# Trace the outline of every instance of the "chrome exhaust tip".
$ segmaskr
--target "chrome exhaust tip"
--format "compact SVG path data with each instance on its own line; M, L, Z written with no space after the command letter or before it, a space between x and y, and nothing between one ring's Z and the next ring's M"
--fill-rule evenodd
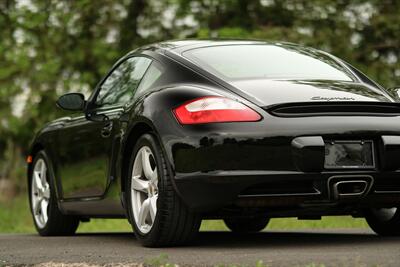
M334 201L341 200L346 200L353 201L358 198L361 198L368 194L372 187L374 183L374 178L369 175L336 175L329 177L327 184L328 188L329 199Z
M361 196L365 194L368 188L369 183L367 181L363 180L343 180L337 182L333 184L333 195L334 195L336 199Z

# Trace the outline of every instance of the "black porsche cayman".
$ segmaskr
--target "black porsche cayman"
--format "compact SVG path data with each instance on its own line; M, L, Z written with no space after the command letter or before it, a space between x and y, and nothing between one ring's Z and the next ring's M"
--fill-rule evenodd
M400 128L400 105L396 89L386 90L345 62L325 52L292 44L255 41L238 41L188 40L159 43L135 50L118 61L98 84L89 99L78 93L62 95L57 103L60 108L71 111L70 116L50 122L35 136L28 159L29 196L35 225L41 235L67 235L75 233L79 223L94 218L128 218L138 239L146 246L178 245L193 240L202 219L222 219L233 232L255 232L266 227L270 218L289 217L315 219L331 215L349 215L365 218L375 232L382 235L400 234Z

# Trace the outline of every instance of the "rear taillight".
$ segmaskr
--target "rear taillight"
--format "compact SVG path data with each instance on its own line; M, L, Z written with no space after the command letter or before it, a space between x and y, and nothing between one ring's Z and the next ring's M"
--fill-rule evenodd
M180 124L202 124L207 123L230 122L247 122L258 121L262 118L258 113L241 103L224 97L212 96L208 96L206 97L198 98L184 104L174 109L173 111Z

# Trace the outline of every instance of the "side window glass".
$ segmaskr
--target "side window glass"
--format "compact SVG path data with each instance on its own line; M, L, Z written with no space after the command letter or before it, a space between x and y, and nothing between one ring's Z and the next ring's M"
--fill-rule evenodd
M141 82L135 93L135 95L138 95L146 91L152 87L156 82L162 74L162 72L161 67L157 66L157 64L153 62L148 69Z
M101 88L96 100L96 105L103 107L118 105L123 105L129 101L132 97L134 92L138 86L143 76L150 64L151 60L147 58L143 57L133 57L129 58L118 66L109 76L104 82L101 86Z

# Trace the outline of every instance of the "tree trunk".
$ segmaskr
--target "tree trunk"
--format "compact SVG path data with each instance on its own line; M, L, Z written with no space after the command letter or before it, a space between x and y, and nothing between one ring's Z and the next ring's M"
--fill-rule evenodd
M145 8L146 6L146 0L131 0L127 8L128 12L127 17L121 22L120 29L120 34L119 47L122 53L125 53L135 47L135 41L139 38L138 29L138 18Z

